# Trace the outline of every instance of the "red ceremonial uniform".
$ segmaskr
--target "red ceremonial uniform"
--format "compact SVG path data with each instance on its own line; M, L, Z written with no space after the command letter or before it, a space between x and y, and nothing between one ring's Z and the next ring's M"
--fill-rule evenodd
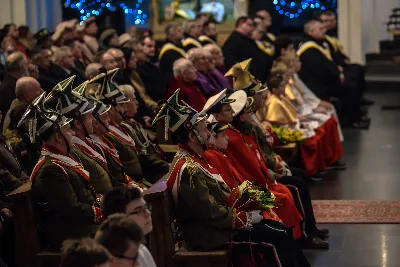
M231 127L226 130L226 134L229 138L229 141L226 153L236 167L240 174L246 179L261 187L268 188L276 197L276 201L281 205L273 209L282 220L287 227L293 227L294 229L293 234L295 239L302 237L302 232L300 226L303 218L297 209L294 202L293 197L289 189L285 185L277 183L270 178L263 153L253 138L242 134L237 130Z

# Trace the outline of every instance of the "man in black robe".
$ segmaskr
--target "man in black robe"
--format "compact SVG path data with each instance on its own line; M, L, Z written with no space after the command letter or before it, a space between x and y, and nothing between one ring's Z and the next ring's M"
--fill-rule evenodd
M250 72L259 80L264 83L266 80L270 69L272 65L272 57L262 52L257 46L256 42L252 38L252 34L255 28L254 21L249 17L239 17L236 22L235 29L228 38L224 44L222 48L223 53L225 58L225 65L227 69L231 68L235 64L251 58L253 59L250 68Z
M151 58L155 57L155 40L149 36L141 38L140 42L143 47L143 51L147 58L146 62L137 62L137 71L146 89L148 94L153 100L157 102L163 100L166 92L167 84L159 68L155 63L151 62Z
M182 41L183 46L186 52L187 52L191 49L196 48L202 48L202 44L201 43L198 39L200 37L202 30L202 25L200 20L192 19L185 21L184 28L185 32L184 33L184 37L185 37Z
M184 36L183 28L180 24L174 23L170 23L172 24L167 25L165 29L166 37L166 44L162 48L159 55L159 59L160 63L159 66L160 70L164 77L164 80L168 83L173 77L173 64L177 59L185 57L186 53L183 47L181 42Z
M326 34L325 38L326 42L329 46L330 51L333 59L336 64L342 68L344 73L346 77L354 81L357 85L358 91L361 97L361 105L370 105L374 104L374 101L365 98L363 94L366 90L365 71L365 67L361 65L357 64L351 63L351 59L345 54L339 40L335 37L337 34L336 32L337 22L335 13L331 11L324 11L317 17L324 25L326 30Z
M328 47L324 44L325 36L325 29L322 23L315 20L313 20L305 24L304 28L306 35L305 41L300 46L297 53L302 63L302 67L299 73L300 77L304 82L319 98L328 100L332 97L339 98L342 103L342 109L338 112L343 126L355 128L365 128L369 127L369 121L362 119L360 107L360 97L357 91L357 85L351 79L347 79L342 71L333 60Z

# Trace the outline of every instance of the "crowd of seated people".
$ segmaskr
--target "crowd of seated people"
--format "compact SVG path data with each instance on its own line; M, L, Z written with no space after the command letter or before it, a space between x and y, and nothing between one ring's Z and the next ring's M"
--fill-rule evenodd
M329 35L336 26L334 12L324 12L304 25L304 39L297 48L289 36L273 36L268 30L271 26L271 17L267 10L260 10L255 15L238 18L232 33L223 44L219 44L216 22L203 16L187 21L182 25L174 21L165 26L165 44L158 50L151 30L134 28L120 35L113 28L99 32L95 17L90 17L81 26L76 19L61 22L52 33L46 28L32 35L28 26L5 25L1 31L0 138L0 228L0 266L13 266L12 232L13 203L7 201L5 195L29 182L42 246L62 253L61 266L77 266L76 262L90 266L156 266L143 237L153 231L150 208L143 199L143 193L163 177L167 177L168 190L174 201L180 235L178 239L188 251L209 251L225 247L232 250L230 261L233 266L310 266L300 248L330 248L325 238L330 231L317 227L308 187L309 182L323 180L327 172L344 169L341 126L365 130L370 123L365 106L373 103L364 97L365 83L363 67L355 64L345 55L338 39ZM177 150L172 162L168 162L165 151L159 146L170 133ZM296 147L287 163L276 151L287 144ZM155 125L164 125L165 134L159 135ZM250 194L251 200L242 199Z

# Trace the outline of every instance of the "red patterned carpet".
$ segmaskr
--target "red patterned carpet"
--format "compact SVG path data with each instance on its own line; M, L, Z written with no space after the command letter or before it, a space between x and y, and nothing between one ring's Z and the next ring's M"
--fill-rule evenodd
M314 200L313 203L314 211L317 223L344 224L373 224L377 223L382 224L400 224L400 201L396 201L376 200L372 201L368 200Z

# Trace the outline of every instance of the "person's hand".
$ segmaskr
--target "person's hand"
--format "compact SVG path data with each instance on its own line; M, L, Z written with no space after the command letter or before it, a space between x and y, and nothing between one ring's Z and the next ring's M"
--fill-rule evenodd
M343 73L341 73L340 76L340 82L343 83L345 82L345 77Z
M340 72L343 72L343 67L339 65L337 66Z
M299 116L299 120L302 122L309 121L309 117L306 115L301 115L303 116Z
M143 119L144 119L145 127L148 128L152 128L151 119L152 118L148 116L144 116Z
M317 113L328 114L328 113L327 109L321 106L317 107L315 110L314 108L314 113Z
M333 108L333 104L330 103L326 101L322 101L322 99L319 105L320 106L327 109L331 109Z
M249 213L251 217L251 221L252 225L258 224L263 220L263 216L261 214L260 210L255 210L257 211L250 211Z
M0 213L1 213L7 218L11 218L13 217L13 213L7 208L5 208L1 210Z

